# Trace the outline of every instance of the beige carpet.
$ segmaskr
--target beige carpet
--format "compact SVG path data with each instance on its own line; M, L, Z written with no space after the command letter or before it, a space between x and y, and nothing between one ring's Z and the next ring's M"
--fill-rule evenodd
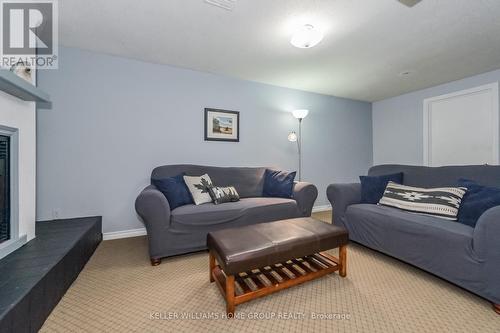
M165 260L157 267L150 266L147 254L147 243L144 237L103 242L78 278L47 320L41 332L200 332L435 332L500 332L500 316L493 312L491 304L476 296L420 270L355 244L351 245L348 254L348 276L344 280L335 274L238 306L239 319L220 318L225 311L225 304L216 286L208 282L208 257L206 253L192 254ZM320 218L329 219L329 214L320 214ZM187 319L174 318L182 315L191 317ZM256 320L259 315L265 319Z

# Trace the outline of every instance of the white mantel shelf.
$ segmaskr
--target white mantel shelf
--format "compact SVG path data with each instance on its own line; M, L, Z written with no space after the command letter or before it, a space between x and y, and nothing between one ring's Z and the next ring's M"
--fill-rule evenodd
M31 101L36 102L38 108L50 108L51 106L50 96L45 92L21 78L12 72L8 70L2 69L0 72L0 91L3 91L22 100L27 101Z

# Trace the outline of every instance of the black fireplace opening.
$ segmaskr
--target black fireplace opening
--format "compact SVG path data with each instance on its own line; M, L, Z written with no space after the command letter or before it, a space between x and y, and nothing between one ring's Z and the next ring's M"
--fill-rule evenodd
M0 243L9 240L11 235L10 224L10 137L6 136L0 135Z

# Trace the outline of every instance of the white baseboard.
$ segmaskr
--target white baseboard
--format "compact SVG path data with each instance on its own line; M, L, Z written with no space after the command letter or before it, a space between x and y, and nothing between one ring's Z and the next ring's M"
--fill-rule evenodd
M103 240L110 240L126 238L142 236L146 235L147 233L145 228L140 228L136 229L132 229L128 230L111 232L103 233Z
M327 204L329 205L322 205L314 206L312 210L313 213L327 211L332 209L331 205Z
M134 229L119 231L103 233L103 240L112 240L126 238L142 236L148 235L145 228L137 228L139 229ZM327 211L331 209L331 205L322 205L318 206L314 206L312 210L313 213L318 212Z

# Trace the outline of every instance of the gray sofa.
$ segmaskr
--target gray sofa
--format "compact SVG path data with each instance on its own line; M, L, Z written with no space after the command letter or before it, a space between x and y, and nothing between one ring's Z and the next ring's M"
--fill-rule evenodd
M460 223L423 215L411 213L393 208L371 204L360 204L360 184L331 184L326 191L333 208L333 224L347 227L351 240L400 259L456 284L496 304L496 311L500 310L500 247L500 206L489 209L481 216L474 228ZM474 180L479 184L500 187L500 166L463 166L429 167L398 165L381 165L370 168L368 175L382 175L403 172L403 183L410 186L429 187L456 185L458 179L463 178Z
M152 264L156 265L160 263L161 258L206 249L206 237L208 232L226 228L273 221L311 215L312 208L318 193L317 189L314 185L304 182L295 182L292 199L262 197L265 168L227 167L216 167L192 165L169 165L157 167L152 171L151 178L158 179L175 176L183 172L187 175L193 175L197 176L207 173L216 186L234 186L241 197L241 201L215 205L211 203L199 205L187 205L171 210L166 197L152 185L147 186L138 196L135 203L136 210L146 227L149 245L149 252Z

